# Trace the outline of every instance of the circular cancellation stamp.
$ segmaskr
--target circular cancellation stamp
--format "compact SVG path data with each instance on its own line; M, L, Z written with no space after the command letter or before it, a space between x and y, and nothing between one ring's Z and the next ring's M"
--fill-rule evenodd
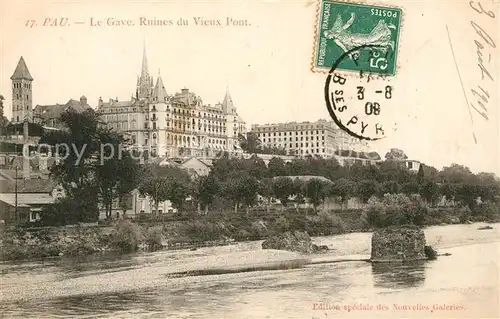
M324 90L326 105L329 113L336 124L350 135L360 139L373 141L384 138L393 127L394 122L392 118L395 112L394 88L391 82L390 74L383 72L383 66L391 59L392 51L383 50L380 45L361 45L346 51L334 62L327 76ZM345 64L346 61L358 67L360 77L349 76L338 70L340 65Z

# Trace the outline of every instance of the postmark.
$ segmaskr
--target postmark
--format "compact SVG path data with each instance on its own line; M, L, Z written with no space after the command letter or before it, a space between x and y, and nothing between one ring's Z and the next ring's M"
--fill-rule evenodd
M391 76L396 74L397 57L402 17L403 12L400 8L354 3L324 0L320 2L319 15L317 22L312 68L313 72L327 73L339 56L349 51L348 57L338 65L337 70L358 72L371 69L373 73L383 73ZM367 48L376 48L378 56L371 59L363 59L362 56L367 54ZM386 55L390 58L384 59L379 58Z
M380 55L380 46L370 45L355 47L343 53L333 64L326 79L324 91L327 110L337 126L352 136L362 140L375 141L386 137L388 132L394 129L393 115L397 113L397 105L394 98L396 92L389 75L381 73L379 68L371 67L365 63L374 57L383 57L390 60L390 54ZM367 57L356 56L353 60L354 65L364 65L364 69L359 72L360 77L350 77L338 71L338 67L346 60L350 60L354 52L368 52Z

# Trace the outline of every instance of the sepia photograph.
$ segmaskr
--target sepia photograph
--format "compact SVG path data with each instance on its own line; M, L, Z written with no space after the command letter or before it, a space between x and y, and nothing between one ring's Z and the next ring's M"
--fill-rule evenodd
M326 319L339 318L500 318L500 221L499 2L495 0L452 1L372 0L41 0L35 1L1 0L0 5L0 318Z

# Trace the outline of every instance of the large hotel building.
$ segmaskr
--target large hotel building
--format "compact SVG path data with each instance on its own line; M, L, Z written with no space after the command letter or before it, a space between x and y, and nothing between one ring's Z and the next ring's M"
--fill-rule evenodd
M151 153L162 157L213 156L222 151L227 151L231 153L238 153L242 151L239 145L238 135L246 133L246 124L238 114L228 91L226 93L223 102L214 105L204 104L201 98L186 88L172 95L167 93L160 75L159 74L154 85L153 77L149 74L146 52L144 47L141 75L137 79L137 85L135 95L128 101L120 101L111 99L106 102L99 98L97 110L108 125L114 129L129 136L132 144L141 149L149 149Z
M350 136L335 125L333 121L320 120L315 122L295 122L271 124L259 125L252 125L251 129L258 137L263 145L277 148L284 149L288 155L304 156L311 155L318 155L322 157L332 157L336 155L334 151L343 150L351 150L359 152L364 152L368 151L368 147L367 143Z

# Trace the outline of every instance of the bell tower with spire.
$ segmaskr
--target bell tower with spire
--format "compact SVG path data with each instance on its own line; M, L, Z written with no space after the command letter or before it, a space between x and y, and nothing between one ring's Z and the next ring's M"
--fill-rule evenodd
M152 93L153 79L149 74L148 67L146 49L146 43L144 42L143 52L143 56L141 74L137 81L137 85L136 94L138 99L142 100L150 98Z
M12 122L21 123L26 120L30 122L33 121L32 94L32 85L33 79L26 65L24 58L21 56L16 68L10 79L12 80Z

